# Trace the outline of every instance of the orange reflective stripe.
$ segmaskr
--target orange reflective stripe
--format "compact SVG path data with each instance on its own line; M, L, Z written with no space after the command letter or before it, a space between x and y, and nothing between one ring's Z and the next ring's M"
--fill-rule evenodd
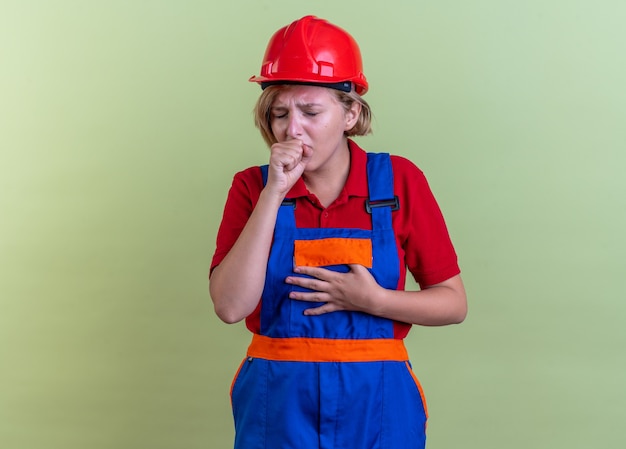
M240 364L233 379L231 383L230 391L231 405L232 407L232 395L235 384L236 381L246 361L246 359L244 359Z
M311 266L315 267L331 265L346 264L359 264L369 268L372 268L372 242L368 239L344 238L325 238L327 239L305 240L295 240L294 260L296 266Z
M408 361L406 363L407 368L409 371L418 389L423 405L426 418L428 418L428 409L425 395L423 389L419 380L412 369Z
M254 334L247 355L251 357L256 357L270 360L285 361L320 362L353 362L376 361L408 361L408 355L403 340L395 339L361 339L357 340L347 339L299 338L273 338Z

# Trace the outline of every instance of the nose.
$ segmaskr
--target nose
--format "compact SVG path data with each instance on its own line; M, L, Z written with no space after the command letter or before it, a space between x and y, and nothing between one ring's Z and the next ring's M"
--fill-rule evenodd
M302 128L298 116L294 113L289 114L288 122L286 131L286 135L288 139L296 139L302 136Z

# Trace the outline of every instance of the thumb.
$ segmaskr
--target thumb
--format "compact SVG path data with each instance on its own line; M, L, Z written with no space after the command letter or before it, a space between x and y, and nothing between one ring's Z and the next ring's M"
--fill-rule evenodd
M358 264L348 264L350 271L356 273L363 272L364 270L367 271L367 269L364 265Z
M313 155L313 151L309 146L305 145L302 146L303 150L302 157L302 161L305 165L310 160Z

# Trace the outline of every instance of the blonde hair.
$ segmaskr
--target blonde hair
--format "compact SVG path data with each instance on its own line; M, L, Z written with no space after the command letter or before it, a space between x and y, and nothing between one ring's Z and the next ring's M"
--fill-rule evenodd
M259 129L264 140L269 147L278 141L275 137L271 128L271 108L278 94L284 89L289 87L289 85L272 85L264 89L257 101L253 111L255 126ZM358 94L354 90L347 92L331 89L346 112L348 111L354 102L360 103L361 107L360 115L355 125L349 130L343 133L348 137L353 136L364 136L372 132L371 125L372 114L369 104Z

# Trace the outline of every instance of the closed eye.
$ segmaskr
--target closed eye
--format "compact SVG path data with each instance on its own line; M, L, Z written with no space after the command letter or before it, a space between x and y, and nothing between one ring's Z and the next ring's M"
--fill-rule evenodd
M281 108L272 108L271 111L271 117L275 119L279 119L287 117L288 113L287 109Z

